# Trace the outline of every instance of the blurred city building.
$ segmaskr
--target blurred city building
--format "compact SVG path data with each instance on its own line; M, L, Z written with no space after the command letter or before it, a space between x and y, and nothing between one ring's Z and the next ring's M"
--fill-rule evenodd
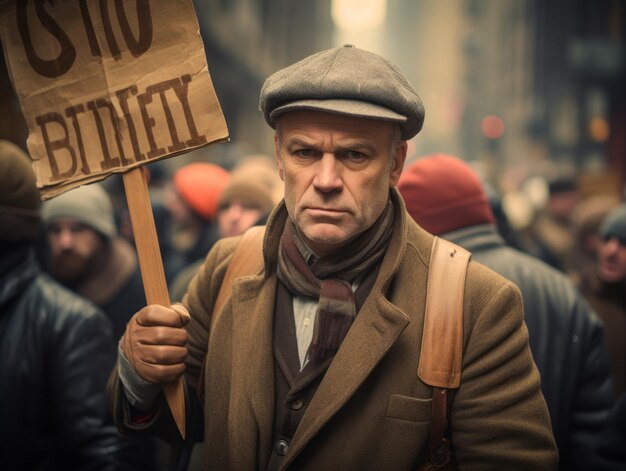
M529 166L541 167L548 158L554 167L563 166L577 169L582 196L600 191L607 193L622 191L626 177L626 78L626 5L623 1L607 0L546 1L536 0L472 0L464 4L471 28L465 40L466 76L465 111L463 115L464 146L474 158L512 164L526 160ZM504 125L503 134L497 138L497 122L485 127L485 120L498 116ZM482 136L476 132L479 122L483 125Z
M212 79L228 124L232 142L213 146L194 154L167 161L169 166L178 167L190 159L210 160L230 169L239 156L255 152L273 153L272 134L257 109L260 86L270 73L313 52L348 42L384 55L403 69L421 95L426 105L426 121L423 131L411 145L413 156L442 151L463 156L481 164L486 177L493 180L515 165L530 177L546 167L575 169L585 193L605 192L620 197L626 178L626 31L626 3L622 0L433 0L312 0L304 3L285 0L194 0ZM27 131L11 89L4 61L0 66L0 138L10 139L24 148Z

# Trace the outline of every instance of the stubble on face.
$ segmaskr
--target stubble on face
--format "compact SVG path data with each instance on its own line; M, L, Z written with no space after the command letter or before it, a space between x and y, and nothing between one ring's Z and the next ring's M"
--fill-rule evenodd
M51 261L51 273L54 278L64 283L72 284L78 282L88 273L88 269L93 261L94 257L94 254L87 256L82 255L72 250L65 250L52 256Z
M321 255L320 251L329 252L340 249L371 226L384 210L389 197L389 190L396 182L398 161L391 158L389 151L394 143L394 149L400 148L400 172L406 153L406 143L396 144L393 125L374 120L354 118L334 114L315 112L291 112L288 119L278 127L276 140L277 152L276 156L281 176L285 183L285 202L291 218L312 249ZM363 153L361 159L349 157ZM307 156L298 155L304 148Z
M603 282L610 283L626 283L626 247L615 240L613 241L604 241L600 243L598 251L598 275Z

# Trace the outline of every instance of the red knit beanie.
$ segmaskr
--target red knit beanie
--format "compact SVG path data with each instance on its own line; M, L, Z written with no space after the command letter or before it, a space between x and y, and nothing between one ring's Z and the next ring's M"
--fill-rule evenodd
M187 165L179 169L174 175L173 180L174 186L181 197L190 208L206 220L210 220L214 218L217 212L218 204L221 195L229 180L229 172L217 165L205 162L196 162Z
M465 227L487 223L496 223L485 192L477 175L465 162L455 157L443 154L436 154L417 160L405 168L397 186L406 204L407 211L420 226L435 235L439 235Z

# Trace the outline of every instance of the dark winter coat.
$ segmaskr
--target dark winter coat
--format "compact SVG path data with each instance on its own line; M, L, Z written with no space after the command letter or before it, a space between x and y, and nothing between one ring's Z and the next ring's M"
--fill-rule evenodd
M64 288L46 275L41 273L33 257L28 256L16 265L4 270L0 276L0 467L4 470L120 470L117 461L121 441L106 411L105 392L106 379L115 362L111 323L95 306Z
M588 471L624 471L626 468L626 391L619 398L614 407L613 412L606 427L599 436L598 445L595 456L595 461Z
M608 353L602 323L569 279L563 274L537 259L505 245L494 225L486 224L470 227L447 233L442 236L472 252L472 259L484 264L515 283L520 288L524 304L525 321L528 327L530 346L542 380L542 390L547 403L560 456L560 470L586 470L595 438L604 425L611 408L613 399L613 386L611 378Z

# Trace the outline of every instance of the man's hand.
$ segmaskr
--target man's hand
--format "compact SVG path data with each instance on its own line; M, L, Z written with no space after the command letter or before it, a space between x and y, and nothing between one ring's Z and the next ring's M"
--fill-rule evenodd
M170 307L155 305L150 305L143 308L132 317L121 340L121 347L124 355L132 365L139 376L145 380L154 383L174 382L184 373L185 368L187 333L184 327L191 319L187 310L180 304L175 304Z

